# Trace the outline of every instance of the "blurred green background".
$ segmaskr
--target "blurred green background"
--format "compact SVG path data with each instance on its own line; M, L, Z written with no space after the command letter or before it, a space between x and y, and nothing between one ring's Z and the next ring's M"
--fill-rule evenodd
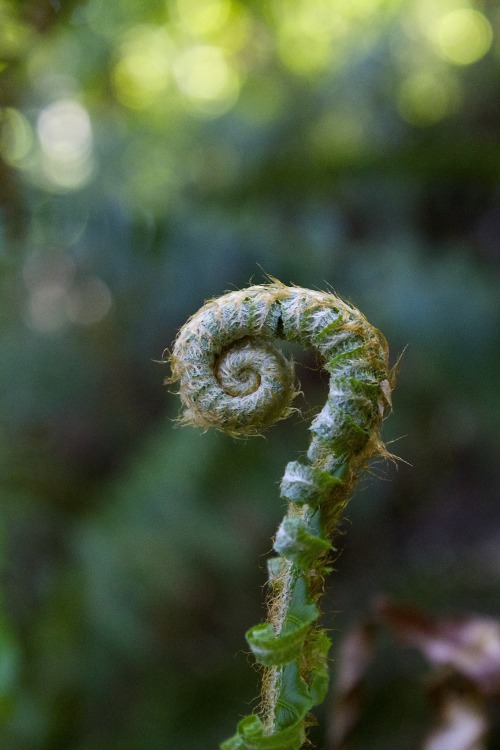
M302 286L333 289L356 304L389 340L394 361L406 348L385 436L405 464L376 466L363 480L350 507L338 562L324 604L334 640L371 609L373 597L381 592L439 615L465 611L500 616L499 389L500 110L500 8L495 0L277 0L267 3L242 0L0 0L0 541L2 584L0 603L0 746L9 750L207 750L232 733L236 720L255 705L259 676L247 657L243 632L262 618L265 557L283 510L277 488L285 464L307 447L307 424L326 390L312 354L297 351L305 417L277 425L264 438L241 441L173 426L179 403L162 384L167 370L157 362L180 326L208 297L263 280L263 272ZM353 750L419 748L433 714L423 695L427 667L418 656L387 641L380 645ZM329 715L327 702L313 738L320 749ZM488 747L500 748L499 730Z

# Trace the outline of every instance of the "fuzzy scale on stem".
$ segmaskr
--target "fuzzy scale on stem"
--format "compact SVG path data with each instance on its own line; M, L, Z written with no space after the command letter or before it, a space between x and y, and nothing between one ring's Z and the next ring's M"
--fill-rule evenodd
M331 540L350 496L354 482L372 455L388 455L380 436L382 417L391 397L393 374L388 368L388 349L385 339L358 310L333 294L272 283L226 294L205 304L180 330L171 353L172 383L179 380L184 422L203 428L213 427L233 435L254 435L293 412L291 404L296 394L293 366L276 347L273 339L282 338L316 349L330 378L327 402L310 427L312 438L306 462L292 461L287 465L281 484L281 495L289 504L274 541L276 556L269 561L268 621L250 629L245 636L257 662L263 666L262 694L260 715L252 714L240 720L235 735L221 744L221 750L299 750L305 742L309 711L324 700L328 684L327 657L330 641L318 624L319 604L332 547Z

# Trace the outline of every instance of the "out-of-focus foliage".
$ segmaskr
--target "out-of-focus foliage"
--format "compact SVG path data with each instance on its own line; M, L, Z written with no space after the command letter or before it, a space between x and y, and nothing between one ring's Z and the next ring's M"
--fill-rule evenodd
M262 278L262 269L288 283L324 288L328 284L350 299L386 334L395 356L406 348L386 438L402 438L391 448L412 465L372 469L389 481L365 481L350 508L344 547L327 599L332 627L342 630L369 608L369 599L378 590L437 614L472 610L499 617L500 517L497 458L500 432L498 267L500 235L500 13L494 0L280 0L263 4L233 0L0 0L0 555L3 585L0 600L0 745L11 750L207 749L226 736L257 691L257 680L243 653L243 631L260 616L266 554L281 511L276 484L286 463L307 447L305 423L277 425L265 440L242 442L172 428L177 402L161 385L166 372L157 362L178 327L206 298ZM365 709L370 731L353 749L420 747L428 718L412 663L385 653L376 666ZM293 351L307 365L300 370L306 423L325 390L310 356ZM490 734L489 748L500 748L499 727ZM325 745L319 727L314 741Z
M388 626L397 637L401 645L416 648L433 668L432 680L427 677L426 690L434 715L434 725L422 745L422 750L483 750L487 747L489 734L500 704L500 619L472 615L440 620L414 607L400 606L381 596L375 603L375 617L365 618L356 624L341 638L337 656L337 678L329 714L331 718L326 750L343 750L356 744L356 734L370 733L370 724L363 726L363 695L368 683L376 652L376 636L380 634L380 625Z

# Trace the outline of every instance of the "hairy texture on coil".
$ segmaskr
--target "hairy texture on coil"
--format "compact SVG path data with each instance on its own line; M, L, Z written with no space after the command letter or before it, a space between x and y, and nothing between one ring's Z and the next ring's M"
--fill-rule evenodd
M234 292L209 302L188 321L178 334L171 357L172 382L180 380L180 396L185 409L181 421L204 428L213 427L233 435L249 435L258 433L271 424L291 414L290 405L295 395L293 363L287 361L274 342L280 322L280 310L270 287L254 287L244 292Z
M331 375L329 399L311 427L313 442L310 451L312 461L320 459L327 464L333 437L338 439L338 448L342 449L342 442L363 444L363 436L356 428L369 429L382 412L390 396L389 376L387 372L387 346L384 338L357 310L333 294L273 283L230 293L206 303L179 331L171 356L172 376L168 382L180 382L179 392L184 408L182 421L203 428L213 427L234 435L256 434L277 420L290 416L291 404L296 394L293 363L286 360L274 343L275 338L284 338L317 349ZM355 377L365 386L357 393L346 385L346 379ZM365 392L371 385L377 390L375 402ZM350 425L345 424L345 415L350 416ZM385 378L386 387L380 385Z
M263 666L263 684L260 715L249 715L239 723L236 734L221 745L221 750L300 750L306 740L307 713L324 699L328 683L327 658L330 641L318 624L319 606L333 535L349 499L354 482L370 457L376 454L388 455L379 434L385 407L390 404L395 375L388 369L388 348L384 337L358 310L335 295L274 282L227 294L206 303L179 331L171 356L172 382L178 381L183 408L182 421L204 428L214 427L234 435L255 435L274 422L290 415L295 391L293 366L276 347L275 339L284 339L316 349L330 378L327 402L310 426L311 440L306 461L290 461L281 482L281 495L289 505L274 541L276 556L269 560L269 584L268 621L251 628L245 636L257 662Z

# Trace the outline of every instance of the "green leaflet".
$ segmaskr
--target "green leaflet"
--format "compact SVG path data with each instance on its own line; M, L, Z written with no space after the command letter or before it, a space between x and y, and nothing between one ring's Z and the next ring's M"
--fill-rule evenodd
M312 343L319 348L326 346L330 347L331 345L332 337L338 333L341 326L342 326L343 320L338 311L331 310L331 320L324 321L320 331L312 335Z
M308 524L303 520L286 516L283 520L277 532L274 544L274 548L276 552L295 564L299 569L306 571L314 567L316 560L322 555L328 552L332 547L331 543L327 540L310 532Z
M282 730L275 732L271 735L264 735L264 726L261 720L257 716L252 714L245 717L239 722L236 735L220 745L220 750L300 750L305 740L305 734L304 721L301 719L294 724Z
M307 680L302 676L297 662L292 662L284 667L280 676L280 687L276 705L275 731L281 731L291 726L296 726L300 721L304 721L305 717L314 705Z
M318 469L312 466L308 466L296 461L292 461L287 464L284 475L281 482L281 497L291 502L300 504L307 503L312 507L316 507L324 500L329 497L336 486L341 484L341 480L332 476L329 472Z
M309 647L311 659L311 685L302 677L296 663L292 662L283 669L281 680L281 687L276 707L276 728L272 735L265 735L262 721L255 715L249 715L241 721L235 735L221 744L220 750L265 750L269 748L284 750L300 750L305 739L305 718L310 710L324 700L328 687L328 674L326 664L330 641L324 632L316 631L313 635Z
M225 741L220 744L220 750L242 750L245 746L242 739L240 734L237 732L234 736Z
M321 704L326 696L328 689L329 677L328 673L327 660L328 654L331 644L330 640L324 631L316 631L308 642L308 660L311 675L310 694L313 706Z
M361 340L352 336L342 340L339 344L335 345L331 350L323 368L329 373L334 374L340 367L344 368L347 364L348 368L352 366L352 363L357 361L364 364L366 360L364 356L364 348Z
M369 437L369 432L358 424L356 420L359 416L353 417L343 409L328 404L313 421L310 428L311 432L336 455L347 455L359 452L367 442ZM332 427L336 429L332 436ZM371 415L367 415L367 422L371 416ZM347 403L342 405L348 407Z
M289 615L284 624L281 634L277 635L270 623L261 623L248 630L245 636L254 656L258 662L264 666L280 666L292 661L300 656L305 638L310 626L319 616L319 611L315 605L311 604L295 609L293 617Z
M373 453L384 452L380 431L384 407L389 401L394 379L388 368L388 351L384 337L353 307L334 294L287 286L274 282L227 294L206 304L180 329L171 354L172 382L179 381L184 421L204 429L211 427L236 435L253 435L292 412L290 405L296 393L292 365L273 344L276 337L316 348L330 378L327 402L310 426L312 436L306 460L288 462L281 484L280 494L288 503L288 509L275 537L274 548L278 555L268 561L270 594L269 621L251 628L245 636L257 661L265 667L261 715L249 715L239 722L236 734L221 745L221 750L301 750L306 740L305 728L309 711L324 699L328 685L327 654L331 641L317 623L319 615L318 603L328 569L328 552L332 549L330 538L339 523L357 475Z

